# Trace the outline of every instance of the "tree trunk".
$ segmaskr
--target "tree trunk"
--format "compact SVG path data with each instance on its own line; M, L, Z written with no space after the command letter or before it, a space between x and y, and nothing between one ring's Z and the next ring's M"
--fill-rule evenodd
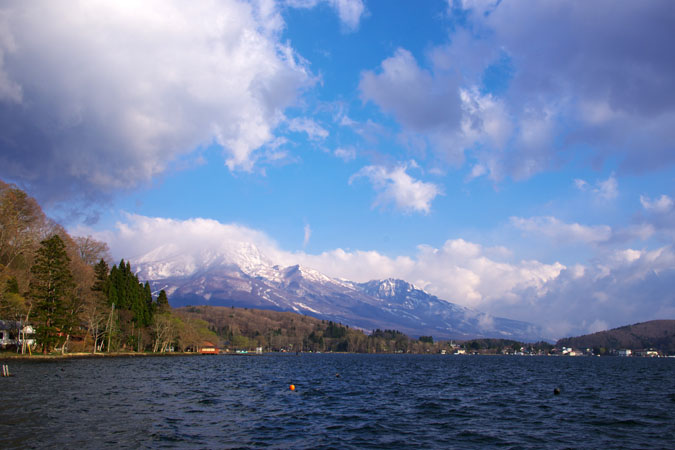
M92 335L93 339L93 349L92 354L96 354L97 345L98 343L99 331L98 324L95 324Z
M108 323L108 331L107 329L108 337L108 343L107 348L108 354L110 351L110 346L112 330L112 322L115 306L113 302L110 315Z
M26 325L21 326L21 334L23 335L21 353L25 355L25 350L27 345L26 342L26 337L25 330L24 330ZM32 304L30 304L28 309L24 323L27 324L28 322L32 307Z
M65 355L66 350L65 350L70 338L70 334L68 333L66 336L66 338L62 345L61 350L61 354L64 355Z

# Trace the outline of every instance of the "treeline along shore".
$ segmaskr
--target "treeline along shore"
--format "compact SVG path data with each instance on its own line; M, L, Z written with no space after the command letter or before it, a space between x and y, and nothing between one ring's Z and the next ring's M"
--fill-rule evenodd
M194 351L206 341L218 338L205 322L178 316L171 309L165 292L153 293L148 283L138 279L129 263L122 260L117 264L112 264L107 244L89 237L72 237L58 224L46 216L37 202L17 187L0 181L0 350L21 354L49 354L142 352L165 353L169 350Z

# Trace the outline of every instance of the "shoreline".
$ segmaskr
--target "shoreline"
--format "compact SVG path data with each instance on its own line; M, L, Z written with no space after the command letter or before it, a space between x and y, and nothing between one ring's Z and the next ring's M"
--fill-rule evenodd
M112 353L80 353L50 354L46 355L40 354L34 354L30 355L22 354L0 354L0 361L9 360L49 360L72 359L105 358L132 357L159 357L192 356L201 356L201 354L197 352L177 352L155 353L131 352L114 352Z

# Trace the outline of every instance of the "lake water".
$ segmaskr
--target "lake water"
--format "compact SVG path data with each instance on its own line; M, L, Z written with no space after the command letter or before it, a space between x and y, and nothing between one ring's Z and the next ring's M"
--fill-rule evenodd
M675 449L675 359L393 355L305 354L289 355L81 359L50 361L5 361L16 376L0 379L0 448L290 448L294 449L405 448L514 448ZM560 396L552 394L555 387L561 390Z

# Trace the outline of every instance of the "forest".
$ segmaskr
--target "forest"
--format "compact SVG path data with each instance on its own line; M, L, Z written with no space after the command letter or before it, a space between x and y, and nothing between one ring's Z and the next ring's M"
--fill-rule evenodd
M323 320L291 312L287 312L229 307L201 306L189 306L174 310L175 314L186 320L197 320L209 323L210 329L216 333L223 348L248 350L261 347L266 351L345 352L362 353L437 353L449 343L436 343L413 339L400 332L392 330L375 330L368 334L361 330L328 320Z
M155 296L147 282L141 282L133 272L131 265L123 260L116 264L112 264L107 244L89 237L72 237L57 223L46 217L37 201L15 186L0 181L0 317L15 345L12 350L20 353L115 352L125 351L154 352L196 350L204 341L217 338L204 321L176 316L171 309L165 292L161 291Z

